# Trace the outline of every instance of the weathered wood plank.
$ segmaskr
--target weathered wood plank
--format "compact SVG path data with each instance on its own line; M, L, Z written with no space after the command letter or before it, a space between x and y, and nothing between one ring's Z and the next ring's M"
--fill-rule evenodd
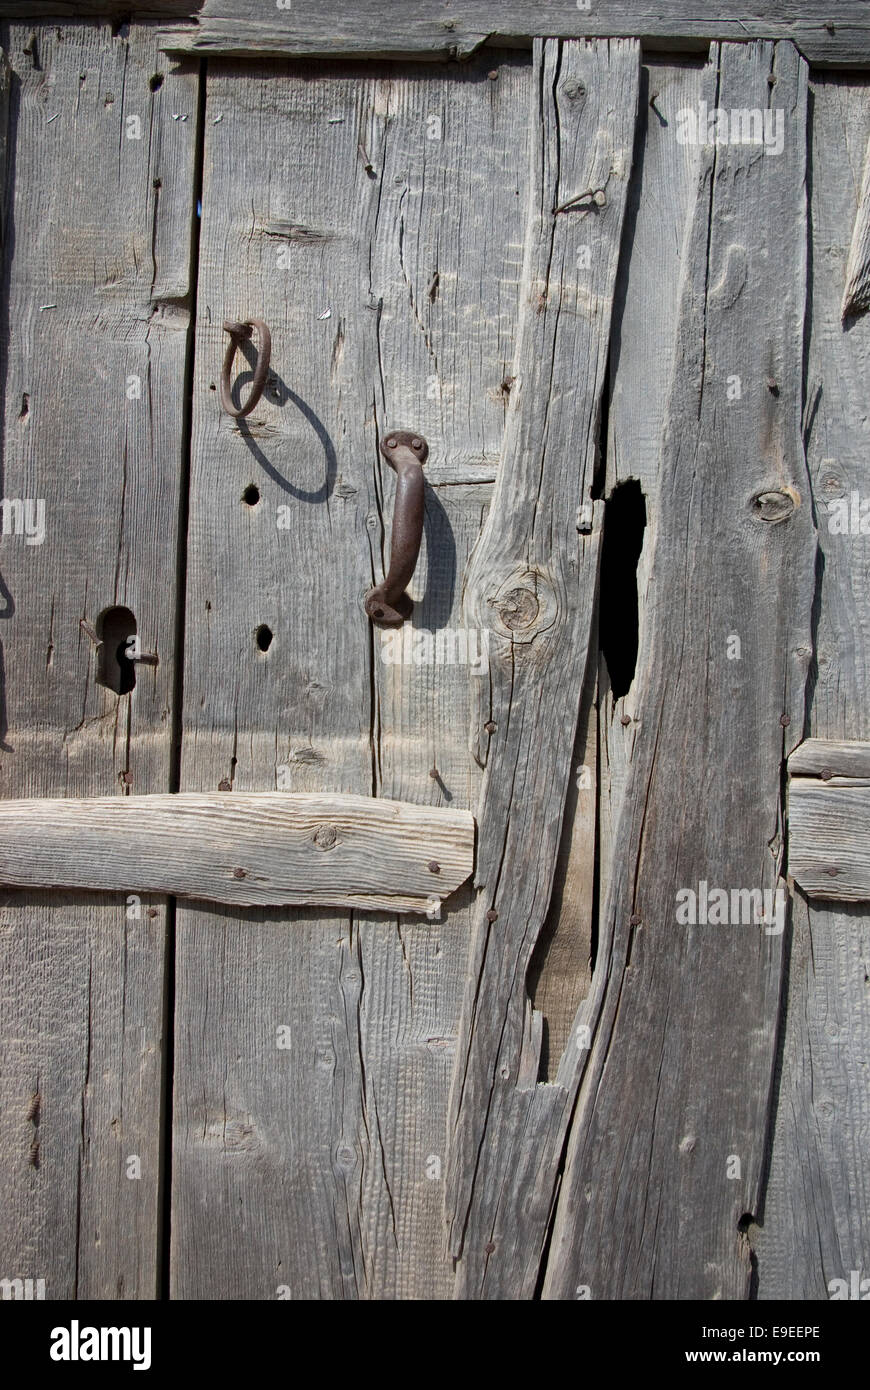
M474 822L470 812L357 796L276 793L229 795L180 794L82 800L54 799L0 802L0 883L32 887L70 887L112 892L154 892L240 905L314 905L403 912L427 912L434 897L450 895L471 873L474 853Z
M503 455L490 512L466 579L466 622L489 631L489 681L480 694L472 742L486 770L479 814L478 900L474 949L451 1098L448 1203L451 1251L458 1262L457 1297L531 1297L537 1280L571 1093L569 1084L538 1085L543 1021L530 1007L525 978L547 913L557 860L596 596L601 508L594 507L588 533L577 526L577 508L588 494L598 451L596 428L604 383L611 310L632 154L639 83L639 44L620 41L538 44L528 132L530 173L520 330ZM591 242L589 264L578 248Z
M853 902L870 900L870 781L844 778L825 780L801 777L790 779L788 794L788 816L789 834L788 875L811 897Z
M629 195L625 240L617 285L610 359L610 395L607 419L607 453L603 493L610 506L605 509L605 543L608 555L615 555L617 580L624 571L626 589L617 592L609 575L599 611L599 647L622 654L633 637L636 616L638 651L654 613L646 601L654 539L652 521L658 512L662 440L677 343L678 314L687 240L690 235L697 193L699 145L674 138L686 111L696 112L701 99L716 107L715 76L707 66L661 64L644 68L638 136L639 158ZM599 901L606 902L615 839L638 730L636 715L641 686L635 681L615 698L606 658L601 654L599 676L600 740L599 789ZM619 521L619 488L634 481L639 485L646 521L634 585L631 577L626 512ZM637 615L628 597L633 586Z
M0 18L30 20L73 21L79 19L108 18L125 25L135 21L152 20L185 19L195 15L203 0L126 0L74 0L0 0Z
M491 492L468 478L493 475L503 427L505 362L510 362L518 296L516 262L525 186L510 165L529 88L530 65L517 54L464 67L447 90L437 68L408 76L387 65L306 66L210 63L205 147L191 516L183 787L208 792L231 780L235 796L256 788L371 793L455 808L475 804L479 774L466 753L469 692L479 680L467 662L449 666L425 659L424 634L461 629L461 577ZM172 1284L179 1296L250 1297L394 1298L448 1296L454 1279L441 1236L446 1103L469 944L467 890L419 933L390 917L179 909ZM415 580L410 659L386 660L389 649L364 616L361 597L381 572L390 530L393 474L381 469L376 440L394 422L421 429L430 443L424 545ZM219 322L255 311L272 326L275 385L242 428L217 415L213 384L223 350ZM268 624L274 641L261 653L253 632ZM275 1046L276 1029L284 1024L290 1046Z
M800 429L805 257L806 66L790 45L750 44L712 49L720 106L783 110L783 153L767 157L751 146L731 144L703 149L655 516L656 545L647 600L652 613L638 667L638 733L601 930L597 990L588 1018L595 1034L573 1121L544 1288L544 1298L745 1298L751 1277L743 1214L757 1212L776 1039L782 945L780 914L771 911L768 923L691 926L676 913L705 885L773 894L779 884L782 756L800 736L809 645L815 547ZM729 662L727 638L734 627L742 638L742 660ZM742 399L729 401L726 385L734 372L743 380Z
M794 750L788 761L788 769L790 777L846 777L853 778L870 777L870 742L854 740L841 740L811 737L805 740Z
M855 217L846 270L846 281L840 315L844 321L851 315L865 311L870 305L870 142L865 155L864 172L858 206Z
M870 125L870 91L865 81L832 77L814 81L811 159L812 304L806 373L809 408L807 450L819 528L818 612L807 733L812 735L788 760L791 774L868 776L862 742L870 740L870 559L867 537L851 524L853 494L859 503L870 496L870 322L865 314L842 322L841 310L850 242L861 201ZM854 1270L870 1272L870 1174L867 1162L870 1104L866 1059L870 1053L870 993L866 984L870 957L870 917L864 907L808 900L795 894L790 968L772 1150L762 1226L756 1237L760 1299L827 1299ZM789 826L789 869L794 864Z
M0 728L0 785L4 797L90 796L170 791L175 648L177 527L184 460L182 383L187 352L190 239L194 195L196 78L172 72L156 50L154 32L133 28L113 37L108 23L44 28L34 51L30 25L13 26L3 35L13 72L3 326L3 497L33 503L31 537L26 535L27 512L11 507L0 546L3 682ZM46 1298L154 1297L158 1281L166 904L91 896L3 892L0 985L0 1163L2 1186L1 1274L46 1278ZM117 604L133 612L143 652L157 655L157 664L138 666L135 688L121 696L99 684L95 630L101 612ZM193 113L186 124L171 118L180 109Z
M414 620L398 634L374 632L377 794L437 805L476 807L483 771L468 752L468 732L479 686L488 684L487 633L467 624L462 611L462 580L485 518L501 451L518 317L527 181L527 163L516 155L532 87L529 54L492 51L446 77L440 68L414 69L381 91L392 119L369 153L378 171L382 198L369 256L372 295L380 305L378 419L408 421L429 440L424 544L411 587L415 602ZM398 1234L394 1241L382 1215L376 1236L381 1248L370 1296L394 1298L449 1298L455 1275L442 1238L446 1115L470 946L474 892L458 893L424 932L363 927L363 1018L367 1104L379 1114ZM379 492L387 529L393 491L392 474L379 465Z
M787 39L793 41L810 61L841 65L870 63L870 17L862 0L840 0L835 9L819 0L767 0L763 13L751 5L723 7L714 0L697 0L689 9L682 0L636 3L631 0L593 0L581 9L574 0L553 0L544 7L532 0L459 0L447 10L422 0L397 6L386 0L363 0L352 6L307 0L293 0L292 8L264 10L261 0L206 0L196 8L197 25L181 26L165 34L163 42L174 50L230 55L277 53L325 56L364 54L395 57L444 58L467 55L484 41L525 40L533 36L584 37L624 35L663 44L672 50L677 44L704 47L712 40Z

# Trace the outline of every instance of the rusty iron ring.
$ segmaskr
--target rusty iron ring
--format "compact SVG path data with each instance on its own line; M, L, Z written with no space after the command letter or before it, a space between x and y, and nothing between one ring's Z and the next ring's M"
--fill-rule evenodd
M262 319L252 318L244 322L224 321L223 329L231 336L224 359L220 380L220 403L225 412L235 418L245 417L254 409L262 394L268 375L271 352L271 336L269 328ZM231 375L233 364L239 345L252 337L255 327L259 338L259 351L248 400L240 407L235 407L232 398Z

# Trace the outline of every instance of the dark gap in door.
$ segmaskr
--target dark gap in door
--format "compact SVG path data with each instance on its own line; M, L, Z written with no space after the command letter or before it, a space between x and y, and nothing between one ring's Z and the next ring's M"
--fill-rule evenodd
M199 60L195 141L195 158L191 208L190 314L188 327L183 392L182 463L183 473L180 481L177 556L176 560L177 594L174 641L175 659L172 711L172 748L170 772L170 792L178 792L180 788L186 610L187 554L192 456L192 410L195 361L206 99L207 91L207 59ZM171 896L167 901L164 1000L164 1039L161 1114L162 1149L159 1198L158 1267L158 1298L169 1299L170 1284L174 1047L177 900Z

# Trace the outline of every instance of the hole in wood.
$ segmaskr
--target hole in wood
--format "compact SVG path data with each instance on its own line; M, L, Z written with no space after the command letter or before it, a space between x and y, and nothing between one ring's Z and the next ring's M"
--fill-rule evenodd
M256 644L260 651L265 652L269 649L273 639L273 634L270 628L265 625L260 625L256 630L255 636Z
M256 505L260 499L259 489L254 484L250 484L245 489L242 495L242 500L248 505L252 507Z
M128 694L135 686L136 680L135 665L132 659L133 644L129 640L136 636L137 628L135 616L127 607L118 606L106 609L98 618L95 627L99 642L96 682L119 695Z
M634 678L638 649L638 611L637 568L642 548L646 522L645 498L638 480L629 480L614 488L606 503L601 564L599 618L599 641L607 668L614 700L627 694Z

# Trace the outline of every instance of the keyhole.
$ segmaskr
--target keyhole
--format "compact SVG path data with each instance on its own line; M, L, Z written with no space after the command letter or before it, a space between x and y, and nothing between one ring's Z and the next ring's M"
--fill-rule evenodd
M138 632L134 614L126 607L119 606L106 609L97 619L96 632L100 642L96 679L97 683L119 695L127 694L134 689L136 681L136 669L130 653L130 639Z

